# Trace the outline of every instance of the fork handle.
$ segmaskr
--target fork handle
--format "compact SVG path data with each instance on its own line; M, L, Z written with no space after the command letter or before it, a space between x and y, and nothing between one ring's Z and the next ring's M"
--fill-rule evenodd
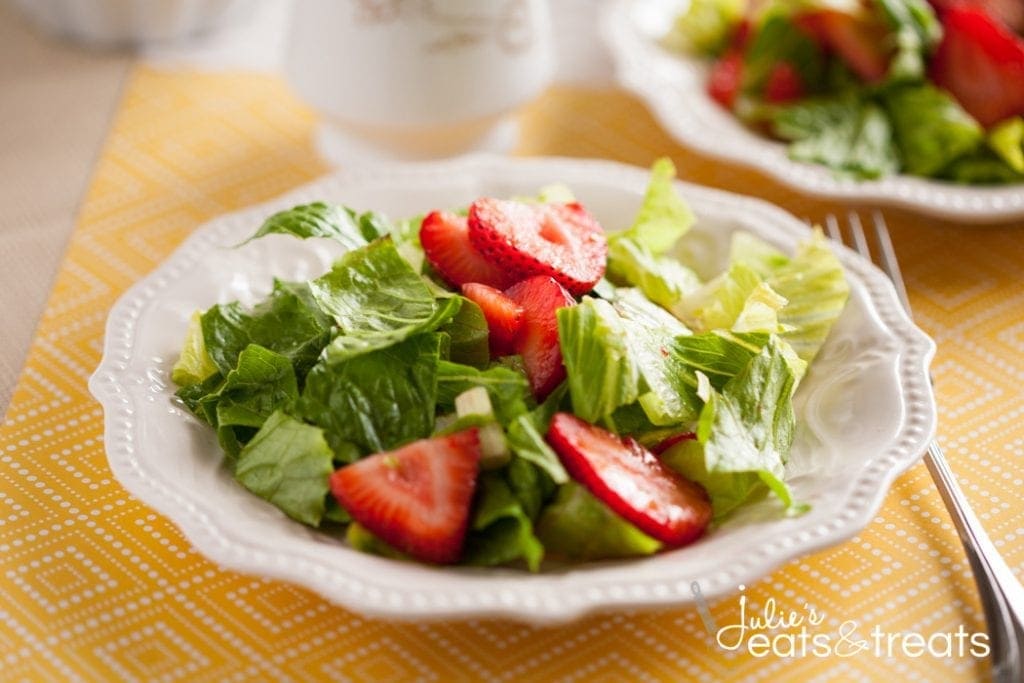
M957 483L937 442L933 441L930 445L924 459L948 511L964 547L973 572L988 625L994 662L1005 661L1020 661L1024 653L1024 589L991 541ZM994 681L1013 680L993 670ZM1005 653L1003 657L994 656L1000 652Z

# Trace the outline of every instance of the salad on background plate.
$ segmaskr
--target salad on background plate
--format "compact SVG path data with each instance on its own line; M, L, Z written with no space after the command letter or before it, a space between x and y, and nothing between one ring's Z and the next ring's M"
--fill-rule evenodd
M1019 183L1024 180L1024 38L1013 31L1008 21L1020 26L1020 8L993 0L691 0L686 11L679 15L663 40L668 47L714 59L706 84L708 95L749 125L788 144L792 159L822 164L840 174L863 180L901 173L967 184Z
M877 206L892 205L965 225L1011 221L1024 216L1024 124L1019 93L1024 92L1020 30L1012 11L992 12L997 3L971 0L815 0L610 0L601 16L601 33L613 56L618 82L641 97L671 137L700 153L754 169L807 195Z
M297 521L342 536L358 550L431 563L487 566L517 563L537 572L544 558L577 561L646 555L688 544L753 499L775 496L780 516L805 510L791 495L784 476L795 429L793 395L845 304L849 289L841 266L819 231L789 256L746 231L733 234L727 269L705 280L691 264L666 255L684 249L695 216L673 188L674 166L665 158L654 164L650 184L634 221L607 232L565 186L545 187L537 197L480 198L468 205L392 222L381 214L317 201L269 216L252 240L275 234L334 240L347 250L326 273L302 282L275 281L270 295L250 308L233 301L195 312L172 376L180 400L215 431L235 480Z
M678 181L667 184L668 165L649 171L599 160L480 156L430 163L349 169L332 174L268 203L221 216L194 231L175 252L121 296L109 312L101 360L88 385L104 409L104 445L111 471L132 495L173 522L196 550L225 568L296 583L359 613L403 619L507 617L534 623L562 622L596 610L681 605L694 602L693 581L707 599L727 595L792 558L849 539L871 521L895 476L917 461L936 424L927 369L935 347L908 319L885 275L845 247L826 248L805 224L767 202ZM477 220L515 206L516 215L562 217L523 234L570 246L572 234L604 235L606 256L521 280L462 287L438 243L489 262L493 239L471 241L469 208L481 198ZM372 502L394 486L396 469L414 475L386 514ZM426 528L402 528L424 504L445 509ZM835 285L836 301L822 307L815 276ZM604 274L588 292L591 263L604 264ZM640 515L636 492L657 504ZM588 249L569 248L569 254L596 254L599 236ZM442 462L453 467L424 471L415 464ZM547 362L558 350L564 377ZM671 306L682 291L693 306ZM672 550L698 533L696 545ZM261 224L272 234L250 239ZM573 191L544 189L559 181ZM421 487L424 480L455 486Z

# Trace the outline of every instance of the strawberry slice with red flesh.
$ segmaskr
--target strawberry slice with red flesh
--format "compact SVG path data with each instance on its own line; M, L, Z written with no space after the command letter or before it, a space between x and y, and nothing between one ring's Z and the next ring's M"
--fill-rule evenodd
M480 447L476 428L446 436L420 440L393 451L375 454L339 469L330 478L330 488L339 503L354 519L386 543L422 561L443 564L456 562L461 554L478 473Z
M772 68L764 85L763 94L765 101L774 104L781 104L798 100L804 96L805 91L801 77L795 68L789 62L779 62Z
M707 85L708 94L717 102L727 109L733 108L739 92L742 78L743 57L741 51L733 49L726 53L712 65Z
M712 508L705 490L667 467L656 457L631 438L622 439L614 434L567 413L557 413L552 420L546 437L570 475L616 513L650 536L672 547L684 545L697 539L707 527L712 517Z
M477 282L503 289L516 282L517 278L511 277L507 270L493 263L480 254L469 242L467 218L450 212L435 211L430 213L423 219L420 231L420 240L427 258L436 271L451 285L458 286L468 282Z
M505 294L523 309L523 319L519 333L513 344L513 351L521 356L532 391L538 401L542 400L566 378L559 341L556 311L560 308L575 305L575 299L557 282L549 276L536 276L523 281L506 290Z
M866 21L859 17L843 12L831 10L824 10L801 15L794 21L822 44L836 54L859 78L868 83L876 83L884 79L889 70L890 52L886 46L891 42L887 38L888 30L884 24Z
M604 274L607 255L607 241L602 227L579 203L555 204L535 204L483 197L470 206L468 219L470 243L490 262L513 274L519 280L538 275L546 275L555 279L574 295L581 295L591 290Z
M465 297L475 302L481 309L488 325L490 352L492 356L508 355L514 353L514 345L522 325L524 313L523 307L502 292L490 286L478 283L467 283L462 286L462 292Z
M942 14L944 34L931 62L930 74L935 83L949 91L967 111L983 125L987 127L1018 114L1024 114L1024 39L1017 36L982 9L970 6L953 6Z

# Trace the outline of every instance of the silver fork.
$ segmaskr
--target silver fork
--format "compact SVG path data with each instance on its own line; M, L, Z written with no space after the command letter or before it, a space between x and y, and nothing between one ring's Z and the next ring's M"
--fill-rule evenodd
M959 486L937 442L933 440L926 451L924 461L952 519L970 563L984 612L988 630L993 680L999 683L1019 683L1024 680L1022 661L1024 654L1024 589L992 543ZM872 215L873 232L879 257L878 264L891 280L907 313L911 313L908 297L887 226L881 213L875 210ZM868 238L858 214L850 212L847 222L853 248L869 261L873 260ZM825 222L830 238L843 244L843 232L835 215L828 215Z

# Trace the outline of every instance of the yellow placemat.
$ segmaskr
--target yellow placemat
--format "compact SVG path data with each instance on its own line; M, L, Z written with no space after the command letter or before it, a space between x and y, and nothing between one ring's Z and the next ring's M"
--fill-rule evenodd
M837 638L844 622L853 622L862 640L875 629L883 634L882 652L836 650L831 658L790 656L783 640L764 658L718 650L695 609L597 615L566 626L538 629L500 620L412 625L361 618L296 587L221 570L194 552L171 523L134 500L113 480L103 454L101 411L86 389L86 380L99 360L105 315L120 292L159 263L193 228L221 213L269 198L325 172L311 145L314 117L273 77L163 72L142 68L134 74L102 156L57 282L0 435L0 680L436 680L899 680L970 681L985 676L988 664L970 655L944 657L885 650L886 635L978 633L984 627L962 550L922 466L900 477L874 522L852 541L785 566L744 591L747 617L762 613L771 598L782 612L814 610L825 619L809 631ZM1024 440L1022 391L1024 342L1024 233L1005 228L962 229L892 210L888 214L920 323L940 343L936 369L942 441L971 500L1012 567L1022 567ZM679 147L667 138L640 103L623 94L558 88L523 112L521 153L599 156L647 165L658 155L671 154L684 178L769 198L797 214L817 219L843 207L808 199L752 172L718 164ZM710 606L718 627L739 623L740 600L729 598Z

